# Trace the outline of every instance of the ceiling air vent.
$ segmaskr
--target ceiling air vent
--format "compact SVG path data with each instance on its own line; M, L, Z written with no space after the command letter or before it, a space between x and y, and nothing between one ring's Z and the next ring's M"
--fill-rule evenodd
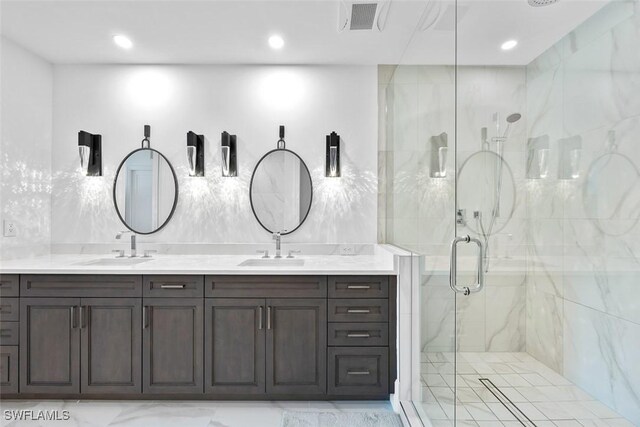
M366 0L362 0L350 1L344 0L340 2L339 11L339 20L338 29L340 32L345 30L352 31L359 31L363 30L368 31L382 31L385 23L388 12L390 0L380 0L376 1Z

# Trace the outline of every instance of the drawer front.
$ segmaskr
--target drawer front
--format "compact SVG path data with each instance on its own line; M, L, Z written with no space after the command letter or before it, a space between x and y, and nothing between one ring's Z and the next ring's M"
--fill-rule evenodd
M142 276L136 275L20 275L20 288L21 296L28 297L44 297L48 296L61 297L142 297Z
M19 345L19 322L0 322L0 345Z
M329 323L328 328L328 340L329 346L388 346L388 323Z
M19 321L19 298L2 298L0 301L0 321L4 322L7 321Z
M328 294L329 298L387 298L388 294L389 280L387 276L330 276L328 280Z
M0 346L0 395L7 394L18 394L18 346Z
M204 276L165 275L143 276L143 293L144 297L204 297Z
M388 348L384 347L365 348L359 347L332 347L328 349L329 358L328 375L328 394L357 396L368 395L387 395L389 391L388 383L389 381Z
M266 298L272 297L285 298L298 298L302 297L321 298L327 298L327 276L243 276L205 276L205 297Z
M388 300L382 299L331 299L328 301L329 313L329 322L388 322Z
M0 297L15 297L19 296L19 275L0 275Z

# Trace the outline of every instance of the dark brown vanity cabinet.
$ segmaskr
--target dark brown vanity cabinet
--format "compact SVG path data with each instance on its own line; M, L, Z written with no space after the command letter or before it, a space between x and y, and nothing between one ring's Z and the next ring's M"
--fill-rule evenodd
M267 328L266 339L267 345L266 360L267 394L298 394L313 395L326 393L326 350L327 334L326 300L322 299L267 299Z
M202 394L203 387L203 298L177 298L145 298L143 309L143 364L144 368L143 393L159 394L168 393Z
M220 296L215 298L205 298L205 393L213 395L267 395L271 396L322 395L326 393L326 330L327 324L326 277L236 277L237 287L233 286L233 277L207 277L207 295ZM252 296L264 297L289 295L289 291L297 296L311 296L307 298L248 298ZM225 298L226 294L243 298Z
M3 397L121 398L286 399L386 398L391 391L395 375L395 278L384 276L359 276L193 275L2 275L0 279L2 314L0 325L0 387Z
M21 302L20 393L49 394L53 393L70 394L139 393L141 384L140 354L141 350L141 300L133 298L23 298Z
M265 336L266 328L264 316L266 308L264 299L238 298L215 298L205 300L205 393L212 394L245 394L256 395L265 393Z
M55 393L76 394L80 392L80 330L78 326L77 311L80 304L80 298L26 298L21 300L20 393Z

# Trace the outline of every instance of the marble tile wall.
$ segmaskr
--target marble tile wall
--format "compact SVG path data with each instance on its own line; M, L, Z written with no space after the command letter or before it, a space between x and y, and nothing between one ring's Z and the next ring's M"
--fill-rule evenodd
M179 197L174 217L159 233L141 237L141 242L200 243L204 244L270 242L272 237L254 219L248 195L253 168L264 153L276 148L279 124L286 125L286 146L300 155L311 172L314 190L312 207L306 222L285 240L289 242L326 243L376 243L377 159L376 132L376 66L221 66L173 65L169 66L55 65L54 70L54 117L53 154L52 243L57 246L115 242L115 233L123 228L113 208L111 188L115 171L122 158L140 144L144 124L151 124L151 145L165 154L174 166L178 177ZM104 177L79 176L75 136L80 129L103 134ZM186 133L190 130L205 135L205 178L188 177L186 161ZM222 179L220 169L220 133L225 130L238 136L238 177ZM335 130L342 138L341 155L342 174L340 178L325 178L325 135Z
M49 251L51 232L51 176L53 71L52 65L6 38L1 36L0 41L0 79L2 98L0 112L0 230L4 219L16 224L17 233L16 237L4 237L0 231L0 260L43 254Z
M454 234L474 234L478 230L468 227L456 227L454 223L454 172L473 154L481 150L481 127L489 127L489 137L494 136L493 114L499 112L504 130L506 116L515 112L523 114L525 107L525 71L523 67L461 67L458 74L458 150L454 150L455 114L455 91L454 68L450 66L400 66L379 66L380 125L379 130L379 173L384 193L380 193L378 226L379 238L429 257L448 255L450 242ZM517 260L523 265L519 274L498 275L488 274L487 292L458 301L457 307L446 276L433 275L433 267L425 258L421 269L423 310L421 333L423 351L451 351L456 335L459 348L465 351L523 351L525 346L525 288L523 259ZM515 191L514 214L501 231L491 238L491 264L506 257L522 257L525 253L525 202ZM526 138L526 124L524 119L514 126L503 155L513 172L516 189L524 186L524 149ZM430 138L447 132L449 148L446 160L446 178L431 178L433 163ZM456 326L453 314L456 306L459 314ZM475 184L467 190L475 192ZM471 283L472 277L464 277Z
M640 358L640 227L638 220L640 216L640 148L638 144L640 127L640 1L613 1L527 66L527 97L528 133L529 137L550 136L549 178L527 182L529 258L526 311L526 347L528 352L631 420L635 424L640 424L640 370L637 363ZM561 180L562 138L580 137L581 147L576 179Z

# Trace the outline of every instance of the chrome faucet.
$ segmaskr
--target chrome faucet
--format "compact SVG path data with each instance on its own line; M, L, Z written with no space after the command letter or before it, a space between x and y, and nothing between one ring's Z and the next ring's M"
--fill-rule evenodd
M273 234L273 240L275 240L276 244L276 250L274 258L282 258L281 253L281 234L280 232L276 232L274 233Z
M129 233L131 233L131 252L130 257L133 258L137 257L136 248L137 250L136 241L136 236L133 232L129 230L124 230L126 231L121 231L114 237L119 240L120 240L124 234Z

